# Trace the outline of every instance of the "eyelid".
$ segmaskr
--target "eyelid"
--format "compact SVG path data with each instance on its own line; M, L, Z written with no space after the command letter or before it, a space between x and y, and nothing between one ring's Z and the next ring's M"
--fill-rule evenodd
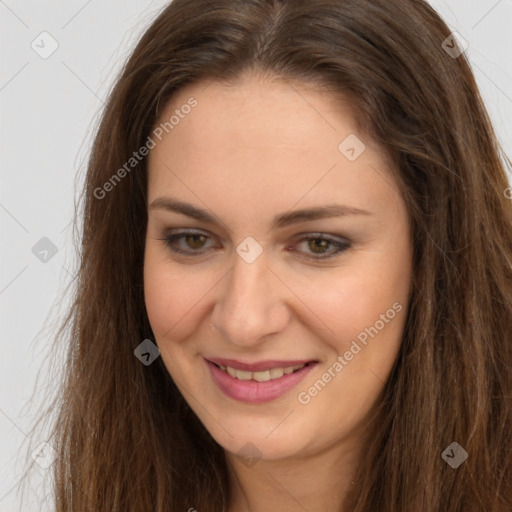
M308 255L299 251L295 251L307 260L316 261L327 260L332 259L344 252L351 247L351 243L347 238L335 235L331 235L323 232L307 232L297 236L295 244L303 242L303 241L319 239L329 242L336 250L319 254L315 256L311 253L313 255Z
M331 244L336 249L323 253L319 253L315 257L314 253L307 254L302 251L292 250L301 257L311 261L318 261L331 259L350 248L352 244L347 238L322 232L303 232L295 236L293 239L292 247L304 241L319 239L324 240ZM185 251L172 246L171 243L189 235L202 235L211 241L212 237L207 231L193 228L177 228L166 231L164 238L158 239L163 241L171 251L191 258L203 256L208 250L200 249L196 251L192 249ZM291 245L287 245L287 250L290 246Z
M305 239L323 238L334 241L350 243L349 239L340 235L337 235L324 232L306 231L294 235L293 240L297 240L301 241ZM165 230L165 236L178 235L182 235L195 234L207 236L209 238L218 238L217 236L213 235L206 230L195 228L172 228L174 229Z

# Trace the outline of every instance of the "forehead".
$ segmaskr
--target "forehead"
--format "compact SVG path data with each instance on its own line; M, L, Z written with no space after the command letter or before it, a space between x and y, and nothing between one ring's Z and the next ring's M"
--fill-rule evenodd
M313 85L266 79L251 73L233 84L213 81L194 84L181 89L168 103L161 114L159 122L164 122L183 107L191 97L197 99L197 106L171 130L176 144L194 139L203 151L222 153L226 148L249 151L280 149L288 146L293 151L315 150L321 153L333 148L337 150L337 141L343 134L358 131L354 117L348 108L342 108L343 97L315 91Z
M216 82L203 82L187 86L180 90L163 109L157 124L163 126L174 116L172 127L162 132L162 139L149 154L149 200L167 192L181 193L191 200L194 195L216 201L217 196L224 200L229 197L245 204L259 203L267 205L279 204L279 210L300 200L302 205L346 199L347 204L354 203L349 199L363 201L368 205L379 191L375 189L376 182L391 182L386 170L386 157L375 144L361 132L350 108L343 108L343 103L332 95L313 90L311 86L287 82L268 81L253 75L235 84ZM357 159L347 158L347 145L355 147ZM198 103L191 109L182 107L190 103L191 97ZM392 193L381 188L387 194Z

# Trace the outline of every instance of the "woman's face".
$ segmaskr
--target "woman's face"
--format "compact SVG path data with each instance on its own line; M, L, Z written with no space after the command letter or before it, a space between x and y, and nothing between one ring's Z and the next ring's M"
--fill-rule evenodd
M380 150L363 134L358 132L354 119L329 96L301 85L275 84L251 75L232 88L217 82L189 85L174 96L158 121L168 125L155 129L148 164L148 221L144 269L145 297L148 316L165 366L192 409L212 435L228 451L270 460L312 454L354 441L363 434L363 423L383 388L399 351L407 309L411 275L411 237L406 209Z

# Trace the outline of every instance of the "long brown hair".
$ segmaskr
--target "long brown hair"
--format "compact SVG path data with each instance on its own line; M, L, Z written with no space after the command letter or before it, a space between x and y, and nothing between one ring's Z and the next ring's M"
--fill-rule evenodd
M512 510L512 323L512 207L504 192L508 185L505 169L510 163L499 146L465 54L455 57L445 46L451 30L424 0L174 0L147 29L121 72L107 102L90 155L83 198L80 262L73 305L60 332L67 328L68 357L61 392L50 407L59 409L51 443L59 455L53 466L57 512L142 511L222 511L228 502L229 482L224 450L213 440L179 393L160 358L147 367L134 356L134 350L144 339L154 339L146 314L143 291L143 255L147 219L145 158L104 194L97 193L147 140L163 108L178 89L202 79L235 82L246 70L256 70L271 78L315 84L336 97L348 98L366 135L376 141L395 164L394 170L411 218L414 250L412 293L401 350L376 410L366 450L345 507L352 512L470 511L505 512ZM467 460L454 470L441 455L455 441L469 454Z

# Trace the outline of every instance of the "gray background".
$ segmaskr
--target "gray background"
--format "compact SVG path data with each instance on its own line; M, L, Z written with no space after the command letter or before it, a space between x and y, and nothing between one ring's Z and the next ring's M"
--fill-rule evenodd
M33 436L28 435L46 392L54 393L55 377L47 365L49 341L69 302L63 288L72 281L75 264L71 225L76 194L81 182L93 131L100 110L120 66L144 30L167 1L99 0L75 0L47 2L36 0L0 1L1 24L0 125L2 145L1 162L0 219L2 238L0 268L0 322L2 349L0 360L0 512L50 510L50 506L39 506L35 503L44 496L43 479L51 470L36 465L33 477L22 495L21 481L24 459L45 439L44 432ZM453 0L432 2L448 24L469 42L468 55L499 139L508 155L512 155L512 0ZM32 40L41 46L39 35L46 30L58 43L58 49L45 60L31 48ZM44 237L50 240L57 252L41 252L48 247ZM47 38L44 49L51 47Z

